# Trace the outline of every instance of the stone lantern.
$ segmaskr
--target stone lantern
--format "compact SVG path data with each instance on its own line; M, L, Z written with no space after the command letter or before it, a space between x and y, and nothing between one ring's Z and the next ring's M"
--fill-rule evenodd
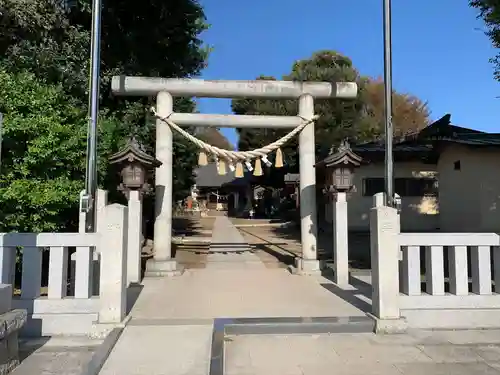
M145 152L135 138L129 140L126 146L109 158L110 165L118 165L122 181L117 189L122 191L128 200L131 191L138 191L141 195L152 190L147 182L149 172L153 169L161 165L161 162L156 159Z
M336 152L332 148L329 155L322 161L316 164L316 168L324 168L326 172L325 186L323 190L324 193L330 195L337 195L337 193L347 193L355 191L354 181L354 170L361 165L362 158L352 151L348 142L344 139L341 143Z
M347 194L351 192L355 191L354 180L354 170L361 165L362 158L354 153L351 149L347 141L343 140L336 151L332 148L329 155L322 161L316 164L316 167L324 169L326 177L325 186L323 191L331 200L327 206L329 209L325 213L331 220L333 227L333 255L334 265L333 267L335 283L339 285L349 285L348 242L348 215Z
M141 252L144 241L143 230L143 214L142 199L143 195L151 190L150 186L147 182L149 173L152 169L161 165L161 162L146 153L136 140L132 138L123 149L111 156L109 159L110 164L118 166L122 181L118 188L126 197L128 201L127 266L127 285L140 283L141 279Z

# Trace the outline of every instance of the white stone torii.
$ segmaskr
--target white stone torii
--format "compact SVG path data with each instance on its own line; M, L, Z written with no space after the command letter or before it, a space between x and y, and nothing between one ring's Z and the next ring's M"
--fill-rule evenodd
M284 129L297 127L305 120L313 119L314 113L314 98L355 98L357 94L357 84L349 82L330 83L324 82L274 81L260 80L249 81L227 80L174 79L115 76L112 80L112 92L116 95L139 96L157 96L156 110L159 117L167 117L180 126L256 128L275 128ZM147 264L146 275L157 276L177 274L179 270L175 260L171 258L172 221L172 129L159 118L156 122L156 158L163 163L156 170L155 186L156 190L154 237L154 259ZM321 270L317 255L317 233L315 155L315 136L314 123L309 123L299 135L300 186L300 204L302 255L296 264L300 273L311 273ZM173 96L193 97L238 98L299 99L299 116L269 116L173 113Z

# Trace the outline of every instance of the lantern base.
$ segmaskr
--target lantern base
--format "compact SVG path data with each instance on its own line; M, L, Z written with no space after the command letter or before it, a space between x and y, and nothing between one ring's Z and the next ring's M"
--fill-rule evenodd
M293 273L299 275L309 275L313 276L317 275L321 275L324 268L324 262L314 259L305 259L298 257L295 260L295 269Z
M161 260L155 260L154 258L148 260L146 264L145 277L169 277L178 276L182 275L184 271L183 267L179 265L177 261L173 259Z

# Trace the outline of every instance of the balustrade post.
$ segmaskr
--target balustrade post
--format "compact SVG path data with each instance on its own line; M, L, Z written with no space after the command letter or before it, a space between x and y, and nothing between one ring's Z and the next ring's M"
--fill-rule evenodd
M105 272L101 272L100 279L100 306L98 322L115 324L120 323L125 319L126 312L127 270L128 208L119 204L112 204L107 206L103 210L104 221L101 228L100 251L102 268Z
M15 273L16 259L16 247L10 247L4 246L0 243L0 284L14 284ZM0 242L3 240L0 237Z
M401 317L399 305L399 266L400 252L399 239L400 229L399 214L395 208L384 206L384 193L379 193L374 196L374 206L371 210L370 215L370 227L372 282L372 317L375 321L375 333L400 333L405 332L407 327L405 319Z

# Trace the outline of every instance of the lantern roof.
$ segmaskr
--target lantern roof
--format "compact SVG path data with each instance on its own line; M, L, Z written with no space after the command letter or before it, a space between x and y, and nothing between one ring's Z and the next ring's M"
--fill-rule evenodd
M162 164L160 161L146 153L143 148L133 136L122 149L116 153L110 156L108 160L110 164L118 164L138 162L146 167L154 168L159 166Z
M332 147L328 156L323 160L319 162L314 166L319 167L324 167L329 168L337 166L344 166L359 167L362 162L362 157L354 153L351 148L347 140L343 140L336 150Z

